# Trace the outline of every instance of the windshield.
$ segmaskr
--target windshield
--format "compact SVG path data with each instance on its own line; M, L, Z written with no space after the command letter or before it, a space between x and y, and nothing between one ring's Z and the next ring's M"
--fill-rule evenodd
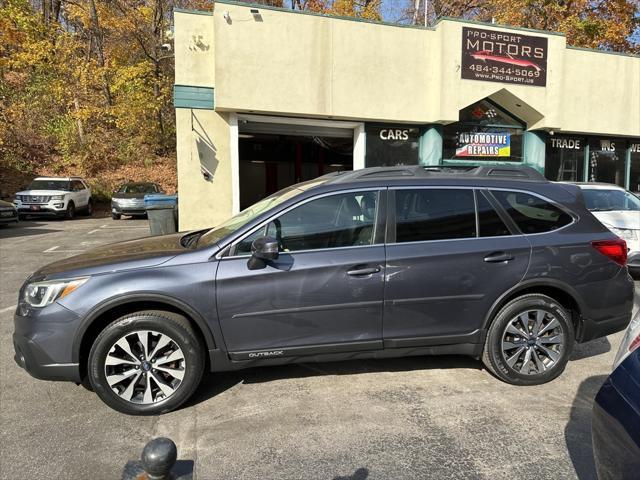
M272 195L261 200L250 207L242 211L221 224L210 230L198 240L197 245L199 247L212 245L252 221L260 215L270 209L314 186L324 183L327 179L318 179L286 188Z
M67 180L33 180L29 186L27 190L51 190L70 191L70 182Z
M154 184L126 184L121 186L117 193L127 193L131 194L142 193L154 193L157 191Z
M640 211L640 199L629 192L623 190L611 189L583 189L586 207L591 211Z

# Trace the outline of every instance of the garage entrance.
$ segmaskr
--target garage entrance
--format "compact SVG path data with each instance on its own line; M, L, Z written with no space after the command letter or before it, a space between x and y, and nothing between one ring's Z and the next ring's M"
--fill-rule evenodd
M264 121L258 116L242 116L238 115L238 155L239 209L243 210L263 198L290 185L315 178L330 172L349 170L354 169L354 129L352 124L342 125L342 122L317 121L322 125L302 124L297 120L292 124L285 119Z

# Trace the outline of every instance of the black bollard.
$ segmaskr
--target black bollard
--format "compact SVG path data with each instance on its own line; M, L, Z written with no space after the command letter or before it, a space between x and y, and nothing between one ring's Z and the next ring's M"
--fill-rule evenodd
M160 437L149 442L144 448L141 457L141 462L144 469L148 476L149 480L170 480L170 476L171 470L177 459L177 447L173 441L164 437Z
M177 448L174 442L168 438L161 437L152 440L146 444L141 455L140 461L131 461L126 464L123 474L122 480L190 480L193 478L193 461L177 461Z

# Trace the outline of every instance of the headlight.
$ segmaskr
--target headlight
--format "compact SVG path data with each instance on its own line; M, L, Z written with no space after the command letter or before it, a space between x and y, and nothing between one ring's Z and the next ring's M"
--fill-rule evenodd
M610 226L607 225L607 228L620 237L626 240L637 240L638 238L638 232L637 230L629 229L623 229Z
M64 200L65 195L53 195L55 196L51 196L51 200Z
M40 308L48 305L59 299L63 298L74 291L87 281L89 277L39 282L29 283L25 288L23 296L23 301L35 308Z

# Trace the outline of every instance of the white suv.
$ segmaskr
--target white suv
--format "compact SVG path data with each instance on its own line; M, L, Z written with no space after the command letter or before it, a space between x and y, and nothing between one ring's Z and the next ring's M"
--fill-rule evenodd
M26 190L16 193L14 203L21 218L27 215L45 215L62 216L72 220L78 211L82 211L88 215L92 214L93 203L90 189L82 178L76 177L36 177Z

